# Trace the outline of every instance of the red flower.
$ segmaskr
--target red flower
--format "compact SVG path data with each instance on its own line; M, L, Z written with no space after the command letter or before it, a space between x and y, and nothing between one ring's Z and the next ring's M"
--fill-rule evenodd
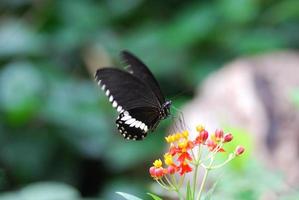
M180 168L181 172L180 170L180 175L184 175L184 174L192 171L192 169L187 163L183 162L182 164L181 162Z
M169 166L168 165L167 172L169 174L173 174L177 171L177 167L173 165Z
M151 176L154 178L160 178L165 175L165 171L162 167L158 168L157 168L153 166L152 166L149 171Z
M177 161L179 161L181 163L185 162L186 160L190 160L191 162L192 158L188 152L182 152L178 158Z
M173 146L170 147L169 152L170 155L174 156L181 151L179 148L173 145Z

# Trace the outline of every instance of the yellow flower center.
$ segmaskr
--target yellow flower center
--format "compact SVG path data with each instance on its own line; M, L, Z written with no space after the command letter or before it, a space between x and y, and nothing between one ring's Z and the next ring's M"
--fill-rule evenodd
M153 164L154 166L154 167L158 168L162 167L162 162L159 158L158 160L155 160Z
M185 139L187 139L189 135L189 132L186 130L182 132L182 134Z
M202 125L200 124L196 126L196 130L199 132L203 131L204 129L205 131L205 127Z
M188 145L187 140L183 140L181 143L180 141L178 145L180 149L181 147L182 149L187 147L187 143Z
M166 165L172 165L173 163L173 157L168 153L167 152L164 156L164 161Z

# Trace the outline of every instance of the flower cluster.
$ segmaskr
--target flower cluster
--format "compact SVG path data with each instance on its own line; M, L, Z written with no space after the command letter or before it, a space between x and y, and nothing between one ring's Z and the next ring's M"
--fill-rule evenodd
M218 153L225 152L224 145L233 140L233 135L230 133L224 133L222 129L217 129L212 135L201 125L196 127L197 134L195 139L189 139L189 133L187 130L177 133L165 137L166 142L169 143L169 149L164 155L164 162L160 159L154 161L153 166L149 170L150 175L164 188L172 191L180 192L180 188L184 181L186 174L194 171L195 177L193 177L194 181L193 194L195 195L197 180L197 172L199 167L204 167L206 174L209 170L222 167L234 158L240 155L244 152L244 148L241 146L237 146L234 152L229 154L227 160L220 164L213 165L214 159ZM198 196L200 196L205 180L203 179ZM179 177L173 175L177 173ZM181 180L177 180L178 177Z

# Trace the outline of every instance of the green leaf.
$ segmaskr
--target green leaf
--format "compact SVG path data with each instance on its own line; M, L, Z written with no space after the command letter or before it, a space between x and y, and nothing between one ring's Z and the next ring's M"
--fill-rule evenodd
M190 186L190 182L188 181L187 187L186 200L193 200L192 190L191 190Z
M143 200L133 195L127 193L121 192L115 192L118 194L128 200Z
M150 193L146 193L149 195L155 200L161 200L163 199L157 196L157 195Z

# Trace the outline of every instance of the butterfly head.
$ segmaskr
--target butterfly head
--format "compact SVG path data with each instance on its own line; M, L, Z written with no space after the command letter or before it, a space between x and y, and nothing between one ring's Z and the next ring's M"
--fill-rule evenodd
M165 102L162 106L163 111L162 112L162 117L163 119L167 118L170 114L170 109L172 102L169 100Z

